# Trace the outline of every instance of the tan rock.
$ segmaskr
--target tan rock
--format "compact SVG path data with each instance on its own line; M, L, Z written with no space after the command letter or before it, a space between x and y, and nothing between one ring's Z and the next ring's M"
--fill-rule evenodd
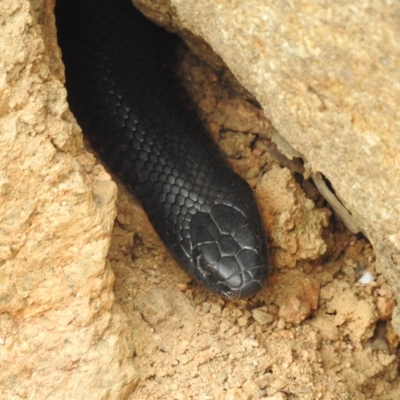
M265 226L272 237L272 246L277 247L272 264L277 268L289 267L294 268L297 260L312 260L316 259L325 253L327 246L322 236L323 230L328 224L329 210L316 208L312 200L308 199L288 169L275 166L266 173L257 187L256 192Z
M0 160L0 364L0 390L2 398L66 399L114 399L123 397L138 382L131 358L133 350L124 315L117 307L113 307L114 297L112 290L114 276L105 263L115 212L116 186L100 166L94 166L94 158L83 150L80 131L67 108L59 51L56 46L52 1L3 0L0 5L0 146L2 153Z
M378 320L379 316L371 297L361 300L356 296L353 290L349 289L343 289L338 287L337 291L329 305L331 311L335 311L336 313L334 320L336 326L342 326L342 330L350 337L352 341L356 343L369 338L373 335L375 327L374 323Z
M392 298L390 299L382 297L378 297L377 299L377 303L376 303L378 314L379 312L380 319L385 320L391 318L392 313L395 306L395 300Z
M319 283L311 277L297 270L290 270L286 274L273 276L270 281L272 285L271 289L270 300L280 307L278 315L281 319L290 324L297 325L306 319L310 314L316 310L318 304L319 292Z

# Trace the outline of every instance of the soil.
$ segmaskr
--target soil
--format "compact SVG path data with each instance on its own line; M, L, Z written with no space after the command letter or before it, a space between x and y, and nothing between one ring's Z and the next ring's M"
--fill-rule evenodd
M289 160L276 153L276 148L270 139L275 130L256 105L230 92L228 84L188 51L183 57L180 74L211 133L234 170L247 180L255 191L269 239L271 272L268 284L260 293L250 299L232 302L220 299L197 284L176 264L156 235L137 200L119 183L118 214L108 258L115 275L115 300L127 314L135 342L134 359L141 378L130 399L275 399L371 399L394 400L400 398L398 337L392 327L390 318L395 302L392 292L375 261L374 251L366 237L348 232L310 181L303 178L301 160Z

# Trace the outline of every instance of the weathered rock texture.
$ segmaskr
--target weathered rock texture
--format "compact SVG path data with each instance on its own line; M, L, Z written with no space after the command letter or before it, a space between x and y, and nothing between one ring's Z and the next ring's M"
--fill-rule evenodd
M198 42L194 37L201 37L220 56L242 85L253 94L276 129L303 156L312 172L319 171L330 181L337 195L352 214L359 226L372 243L377 253L377 264L384 272L400 301L400 130L399 106L400 102L400 3L381 0L352 1L336 3L326 0L289 2L285 1L268 2L257 0L222 0L217 2L209 0L191 0L149 1L137 0L137 4L154 19L159 18L161 23L183 32L192 44ZM400 318L395 319L396 330L400 333ZM159 17L161 11L167 11L166 16Z
M234 167L257 190L259 199L268 198L268 204L261 207L268 226L276 270L267 289L246 302L226 303L192 283L163 250L140 207L121 186L117 222L108 259L115 271L117 307L112 291L113 275L105 262L115 211L115 186L108 175L82 147L80 132L66 106L60 54L56 44L52 9L54 0L1 0L0 5L0 259L0 398L71 399L126 399L138 381L132 362L139 368L142 379L131 399L182 398L286 398L291 392L296 398L364 398L363 392L373 393L368 398L392 399L399 391L397 358L392 351L400 342L389 321L394 305L392 293L379 272L383 269L399 297L399 244L398 169L396 140L399 69L399 11L395 3L379 1L346 3L318 2L211 1L193 0L150 1L144 8L162 23L182 32L199 54L210 55L208 44L219 55L207 59L218 69L225 61L236 77L257 99L276 129L303 155L311 171L320 171L328 178L380 255L376 266L371 246L345 232L329 230L326 210L315 207L286 169L273 164L264 146L273 129L254 107L240 99L213 93L216 76L205 88L207 97L201 106L214 136L222 135L218 142ZM368 268L378 279L369 286L357 284L358 272ZM326 250L334 261L311 263ZM378 323L386 329L374 336ZM281 269L297 266L284 275ZM267 172L259 183L261 171Z
M131 334L127 332L124 314L113 305L114 299L112 288L114 276L105 263L115 211L116 186L100 166L94 166L94 158L83 150L80 132L67 108L66 93L61 81L63 77L59 51L56 45L52 1L1 0L0 6L0 297L0 399L105 399L120 398L129 391L137 381L131 358L132 352Z

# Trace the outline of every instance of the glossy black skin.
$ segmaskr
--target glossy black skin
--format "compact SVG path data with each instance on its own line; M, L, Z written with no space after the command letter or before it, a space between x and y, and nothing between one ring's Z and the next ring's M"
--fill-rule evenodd
M198 117L191 107L187 96L170 69L170 51L177 39L148 21L134 8L129 0L57 0L56 15L59 42L66 68L66 83L70 107L93 146L109 166L139 199L156 231L178 263L198 282L221 297L234 299L251 296L262 288L268 276L268 261L265 235L256 203L250 187L226 165Z

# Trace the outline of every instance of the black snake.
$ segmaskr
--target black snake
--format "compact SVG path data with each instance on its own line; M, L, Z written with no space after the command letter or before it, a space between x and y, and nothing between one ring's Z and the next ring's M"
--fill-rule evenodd
M265 235L257 206L250 187L225 164L199 118L193 110L185 92L171 71L169 54L174 42L172 36L143 17L128 0L58 0L55 8L59 42L66 71L66 84L70 107L93 146L109 166L138 198L160 238L180 265L198 282L224 298L243 298L255 294L265 283L268 273L268 259Z

